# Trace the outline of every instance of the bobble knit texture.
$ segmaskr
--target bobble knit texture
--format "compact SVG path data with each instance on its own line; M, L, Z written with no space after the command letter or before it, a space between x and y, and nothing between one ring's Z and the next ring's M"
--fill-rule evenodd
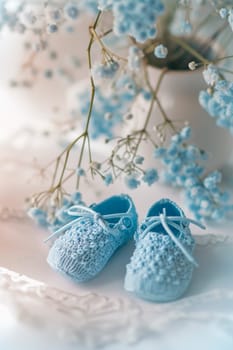
M122 195L123 196L115 196L97 205L92 206L93 210L99 212L103 215L108 214L121 213L121 218L117 220L115 218L111 223L107 223L106 228L101 225L95 217L83 217L75 224L68 229L60 237L56 239L49 253L47 261L52 268L69 277L75 281L82 282L90 279L96 276L104 267L117 248L129 241L135 232L137 227L137 216L135 208L130 198Z
M192 277L193 265L184 255L173 241L168 234L165 233L161 226L156 227L144 235L144 232L150 224L147 216L140 226L135 236L136 242L136 248L130 262L127 266L127 271L125 279L125 286L126 290L133 292L144 299L160 302L164 302L174 300L183 295L189 285ZM195 244L188 225L180 224L185 233L174 232L177 236L179 240L190 254L193 252ZM157 215L162 207L167 207L169 216L176 215L184 216L183 212L175 203L165 199L155 204L154 208L149 211Z

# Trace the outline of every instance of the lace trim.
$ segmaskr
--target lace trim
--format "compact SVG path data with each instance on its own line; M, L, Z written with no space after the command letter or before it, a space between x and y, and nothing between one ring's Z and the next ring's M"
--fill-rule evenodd
M119 339L126 339L130 342L139 338L141 327L139 320L141 312L140 307L126 299L116 298L111 298L93 293L89 293L84 295L72 295L54 288L49 287L41 283L3 268L0 268L0 304L7 305L13 310L15 318L22 323L36 327L39 325L45 336L51 335L67 340L68 343L78 342L84 345L103 346L119 341Z
M140 341L147 335L157 336L165 331L169 333L169 326L173 327L174 321L199 322L210 323L214 320L228 337L233 327L232 311L233 307L233 291L228 290L217 290L183 299L172 304L150 304L130 301L126 298L114 298L92 293L77 296L63 292L55 288L51 288L42 283L0 267L0 303L10 308L13 312L15 319L21 323L35 327L45 338L49 335L55 336L69 343L79 344L90 347L105 346L118 342L134 343ZM223 308L223 303L227 303L227 307Z

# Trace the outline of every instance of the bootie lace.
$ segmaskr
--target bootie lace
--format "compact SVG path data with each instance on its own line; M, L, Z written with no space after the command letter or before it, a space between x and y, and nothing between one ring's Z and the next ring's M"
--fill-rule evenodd
M143 237L149 232L157 226L161 224L165 231L185 256L194 266L198 267L198 264L194 258L187 250L172 231L170 227L171 227L177 230L182 234L186 234L185 228L182 228L181 224L183 224L183 226L188 226L190 223L195 225L203 229L206 227L199 222L184 216L167 216L166 214L166 210L167 209L163 208L163 213L162 213L158 216L149 216L146 220L149 225L147 227L143 232Z
M89 218L87 219L92 219L93 221L98 223L103 229L105 232L105 230L109 231L110 229L114 235L113 229L115 224L107 222L109 221L107 220L115 219L119 219L123 217L127 213L123 213L105 214L101 215L101 214L88 207L87 207L80 205L74 205L65 212L72 217L78 216L77 217L77 219L74 219L57 230L47 238L44 242L47 242L56 236L68 229L72 227L73 228L77 227L80 222L84 219Z

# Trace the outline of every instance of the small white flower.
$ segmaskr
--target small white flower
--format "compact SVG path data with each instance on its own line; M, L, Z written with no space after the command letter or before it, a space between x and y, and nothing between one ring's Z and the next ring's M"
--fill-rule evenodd
M189 69L192 71L196 70L197 66L197 65L195 61L191 61L188 65Z

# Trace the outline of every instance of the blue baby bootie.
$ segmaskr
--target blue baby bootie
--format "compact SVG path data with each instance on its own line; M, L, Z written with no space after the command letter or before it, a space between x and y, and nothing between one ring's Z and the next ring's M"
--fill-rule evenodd
M140 297L147 300L158 302L167 302L175 300L182 296L187 289L190 283L194 266L198 266L192 255L195 246L195 242L191 234L189 227L190 222L204 229L204 226L193 220L186 218L181 208L175 203L168 199L162 199L153 205L135 235L136 247L130 262L127 266L127 270L125 280L125 290L133 292Z
M51 235L47 240L61 234L55 241L50 250L48 256L47 261L51 267L74 280L80 282L86 281L96 276L104 267L117 248L126 243L132 238L137 228L137 215L135 207L130 197L126 195L114 196L98 204L95 204L90 207L79 205L75 205L66 211L71 217L71 221Z

